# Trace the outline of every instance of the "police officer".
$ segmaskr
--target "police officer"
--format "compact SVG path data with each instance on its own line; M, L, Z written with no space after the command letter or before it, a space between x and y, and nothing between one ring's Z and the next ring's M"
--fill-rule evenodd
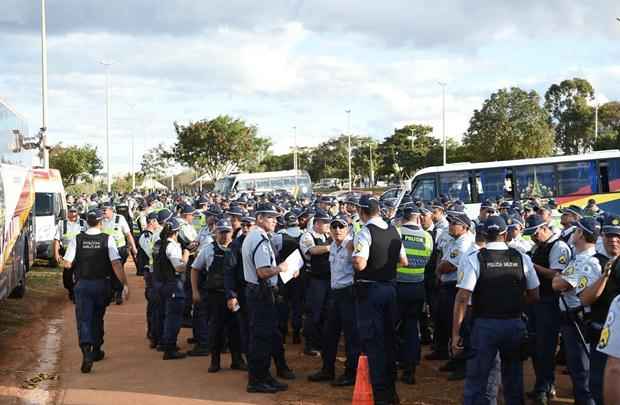
M183 250L178 241L178 235L181 225L176 218L171 218L166 223L160 234L160 238L155 244L153 249L154 269L154 278L161 284L160 293L165 309L163 334L159 345L164 353L163 360L181 359L187 356L179 351L177 347L177 338L182 322L185 295L184 284L185 274L190 254L188 250Z
M113 237L120 255L121 255L121 263L124 265L130 253L134 258L137 253L135 244L130 228L124 216L114 213L111 202L107 202L102 205L104 216L102 223L102 232ZM119 280L112 278L115 302L118 305L122 304L122 287ZM127 246L129 244L129 250Z
M344 332L346 357L345 369L342 375L332 382L332 386L349 386L355 384L355 377L360 349L359 337L357 327L353 289L354 273L352 265L353 239L349 230L348 217L338 216L331 221L330 230L332 242L330 247L331 289L328 306L327 317L324 328L322 347L322 353L323 365L320 371L307 377L311 381L332 381L335 377L335 364L337 351L341 333Z
M559 210L561 214L560 221L562 228L560 235L560 238L572 248L574 248L574 244L572 240L572 235L576 228L576 222L584 217L582 209L578 206L574 205L570 205L569 207Z
M397 308L395 282L397 265L408 265L408 260L400 236L396 228L388 224L381 218L379 201L372 196L364 195L359 200L360 216L365 225L355 237L352 264L355 271L355 288L358 332L362 349L368 356L371 380L375 404L393 404L399 402L395 387L396 373L396 357L395 353L396 341L395 331Z
M600 340L597 347L599 351L607 356L607 361L604 378L604 396L605 404L616 404L620 403L620 384L617 383L620 379L620 297L616 297L612 303L604 326L602 330Z
M269 233L275 232L276 219L280 214L275 205L268 203L261 203L256 210L256 227L247 234L242 246L242 253L248 313L249 317L249 332L248 365L249 376L247 388L247 392L264 393L272 393L288 389L287 385L278 381L271 375L269 370L272 355L277 355L273 350L282 347L282 339L278 326L278 314L275 302L274 290L277 286L278 274L287 270L286 261L276 266L275 254L269 239Z
M512 215L507 215L507 220L506 221L508 226L507 235L507 240L508 246L516 249L526 254L530 252L534 245L534 243L530 240L525 239L522 234L525 224L522 218L519 214L514 214Z
M449 227L448 232L452 239L445 244L442 250L442 256L437 265L436 272L440 281L439 291L438 296L436 334L436 351L426 356L426 360L445 360L449 358L449 342L452 329L454 301L457 291L456 287L457 281L457 271L459 262L465 252L470 248L474 241L474 237L469 230L472 224L465 212L459 211L448 211L448 217Z
M303 331L305 339L304 354L314 356L319 354L322 332L322 324L325 319L330 283L329 249L332 241L328 232L331 216L325 211L319 208L315 212L312 231L306 231L300 238L300 252L310 261L310 271L307 279L305 301L306 306Z
M524 235L529 235L535 244L531 252L531 257L540 282L539 293L540 297L539 301L531 305L528 311L528 332L534 336L532 357L536 379L532 395L537 403L544 404L555 395L555 356L560 326L560 317L558 301L551 284L552 279L566 267L571 257L571 251L568 245L559 239L559 235L554 233L549 223L536 213L527 217Z
M244 214L243 210L237 205L235 205L230 207L226 212L227 217L229 218L232 229L232 239L234 239L240 234L241 230L241 219Z
M358 205L359 199L354 195L349 195L345 201L345 205L346 211L349 216L351 221L351 225L353 233L355 234L361 230L362 225L361 221L359 217L357 203Z
M602 227L603 237L603 250L595 255L603 270L600 278L581 292L580 296L581 302L585 305L591 305L590 328L590 389L596 404L603 404L603 378L607 357L602 351L597 350L597 345L601 337L603 328L612 302L620 293L620 267L618 259L620 255L620 216L612 215L607 218Z
M88 230L78 235L70 242L64 257L63 267L68 269L73 267L77 281L74 290L79 344L83 354L81 369L82 373L89 373L92 368L93 362L102 360L105 354L101 349L104 342L104 317L106 309L110 302L111 290L111 276L113 272L123 285L122 292L124 299L128 299L129 291L126 276L121 264L121 259L115 244L113 238L101 232L101 221L103 217L101 210L88 212L87 218Z
M414 204L404 207L403 222L399 229L407 256L408 264L397 268L397 295L399 312L400 352L399 359L403 372L401 380L408 384L414 384L416 364L420 361L420 343L418 322L423 310L425 295L424 278L426 266L430 259L434 243L431 235L420 227L420 211Z
M507 225L501 216L489 216L485 222L486 245L478 251L473 251L464 259L458 273L458 291L455 301L452 334L452 350L457 353L463 349L460 332L467 306L471 299L473 320L472 333L472 358L468 359L464 392L464 405L486 403L484 398L490 373L496 361L496 357L499 352L502 365L502 378L504 398L507 405L524 404L523 389L523 372L521 356L521 344L526 332L526 326L521 316L525 308L524 294L528 302L537 301L539 282L531 261L528 257L515 249L508 247L505 241Z
M224 343L224 334L228 332L228 339L232 360L231 369L243 370L247 369L240 352L239 331L233 312L229 311L226 302L224 279L225 275L225 255L232 240L232 226L228 220L222 219L216 225L216 240L211 244L204 247L192 265L192 293L194 304L200 304L205 298L207 301L209 314L208 337L209 349L211 356L211 364L208 370L211 373L218 372L220 368L220 357Z
M178 236L178 240L181 245L182 249L186 249L190 251L190 257L188 263L189 267L198 253L199 242L197 240L198 235L192 223L195 215L197 214L196 210L191 206L187 204L182 204L180 207L178 220L181 225ZM192 294L191 277L186 277L184 287L186 296L183 314L183 327L193 327L192 318Z
M77 235L86 230L86 222L78 216L78 212L77 207L72 206L68 209L67 218L59 222L56 231L53 244L54 258L57 263L61 263L62 257L70 243ZM68 292L69 298L72 302L74 299L73 287L75 282L73 269L69 268L65 268L63 271L63 286Z
M138 246L137 265L139 272L144 275L145 287L145 296L147 300L146 316L147 322L147 336L150 341L150 347L154 349L160 336L155 331L160 329L159 321L160 315L158 312L158 297L153 285L152 274L152 251L155 240L155 234L158 233L161 228L157 220L157 213L152 212L146 216L146 228L138 235Z
M575 249L575 256L569 263L562 273L558 274L553 278L552 285L555 291L561 292L559 304L562 313L561 320L561 331L564 343L568 370L572 381L575 403L581 405L595 405L590 389L589 380L589 369L590 365L587 348L584 318L588 316L591 310L589 306L584 306L580 299L579 294L587 287L601 277L601 269L599 261L595 257L595 244L601 228L599 223L592 218L582 218L577 222L573 237Z

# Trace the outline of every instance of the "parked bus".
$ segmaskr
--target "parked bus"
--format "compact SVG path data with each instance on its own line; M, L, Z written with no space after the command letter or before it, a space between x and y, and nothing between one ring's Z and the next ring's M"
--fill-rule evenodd
M31 167L39 164L38 155L36 151L21 149L20 136L27 136L28 127L25 120L7 104L0 100L0 257L0 300L10 297L22 298L25 293L26 287L26 275L33 262L35 250L33 234L33 217L34 195Z
M311 180L309 175L306 171L300 170L289 170L287 171L280 171L256 173L234 173L223 178L217 181L214 188L215 192L224 194L254 191L258 193L273 192L280 190L284 190L295 195L310 195L312 192Z
M36 248L36 258L51 261L53 260L53 241L58 224L66 218L67 209L66 196L60 172L55 169L33 169L33 180L35 196L35 215L34 220Z
M586 206L588 199L594 199L599 207L604 211L620 214L620 150L606 150L576 155L479 163L459 163L426 168L417 172L407 185L413 199L431 200L442 195L463 201L466 205L468 215L473 218L477 217L481 201L494 200L501 197L507 200L523 200L533 197L555 200L559 207L571 205Z

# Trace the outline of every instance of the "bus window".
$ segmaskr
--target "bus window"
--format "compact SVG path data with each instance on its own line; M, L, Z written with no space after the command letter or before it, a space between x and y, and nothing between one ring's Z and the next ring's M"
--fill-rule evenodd
M494 200L500 197L512 199L513 198L512 191L512 177L509 168L500 168L498 169L485 169L476 173L476 181L479 201L490 200Z
M269 179L260 179L256 180L256 189L259 190L269 189L270 187L270 183Z
M558 164L556 167L558 180L558 196L577 195L588 195L598 192L598 182L596 166L596 161L586 161L582 162L575 162Z
M282 189L285 187L284 178L271 178L271 188L276 189Z
M444 173L440 174L440 193L454 200L460 200L464 203L471 203L471 190L468 172L455 172L451 173Z
M517 167L515 170L515 176L517 184L517 197L520 199L527 199L531 197L538 197L549 198L554 196L555 182L555 174L553 165L542 165L538 166L531 166Z
M237 184L237 190L239 191L243 191L250 190L254 189L254 180L247 179L245 180L239 180Z
M427 201L432 200L436 198L436 193L435 182L434 178L421 178L417 179L411 194L412 198L418 200Z
M620 191L620 159L611 159L608 161L607 172L608 180L609 192L616 192Z
M54 195L51 193L35 193L35 212L37 216L50 216L54 214Z

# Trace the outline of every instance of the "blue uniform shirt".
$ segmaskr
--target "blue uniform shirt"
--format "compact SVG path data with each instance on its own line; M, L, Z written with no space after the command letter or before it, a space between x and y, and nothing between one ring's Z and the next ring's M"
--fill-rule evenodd
M331 272L331 289L340 289L348 287L352 285L354 280L354 270L352 266L352 251L348 249L352 242L351 236L348 236L339 246L335 241L331 243L329 259Z
M244 241L242 247L242 253L245 282L258 285L259 281L256 269L263 267L272 267L276 265L275 255L267 233L261 228L257 226L249 232ZM270 286L277 286L278 275L275 275L266 280Z

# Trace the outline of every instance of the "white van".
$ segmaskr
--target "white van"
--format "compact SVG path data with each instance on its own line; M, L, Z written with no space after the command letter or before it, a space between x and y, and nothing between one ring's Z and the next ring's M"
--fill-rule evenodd
M36 258L40 259L53 260L53 242L58 224L66 217L67 209L66 196L60 172L55 169L33 169L33 180L35 195L35 219L34 223L36 248Z

